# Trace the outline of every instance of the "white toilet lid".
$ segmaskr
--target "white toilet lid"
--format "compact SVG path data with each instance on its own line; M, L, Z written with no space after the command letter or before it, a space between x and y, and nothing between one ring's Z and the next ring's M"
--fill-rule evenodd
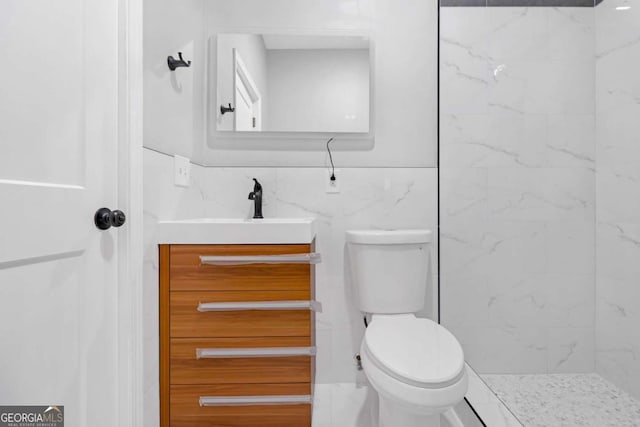
M375 315L365 334L365 343L372 362L389 374L407 383L420 387L444 387L457 381L463 375L464 365L464 355L461 346L457 340L448 330L429 319L416 318L413 314L407 315Z

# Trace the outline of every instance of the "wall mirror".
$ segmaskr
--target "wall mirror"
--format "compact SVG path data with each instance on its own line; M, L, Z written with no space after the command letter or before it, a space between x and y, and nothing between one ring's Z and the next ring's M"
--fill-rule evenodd
M217 75L213 81L217 82L217 105L214 112L217 130L241 133L252 132L291 132L368 133L370 129L371 68L370 41L366 36L250 34L236 34L217 34Z

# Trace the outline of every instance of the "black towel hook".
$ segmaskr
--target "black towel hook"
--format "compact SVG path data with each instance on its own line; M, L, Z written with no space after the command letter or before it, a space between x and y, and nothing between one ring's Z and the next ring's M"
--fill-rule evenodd
M226 113L231 112L231 113L235 112L235 108L232 107L230 102L227 107L223 105L220 106L220 110L222 115L223 115Z
M178 52L179 59L176 59L172 56L168 56L167 61L169 69L172 71L179 67L190 67L191 63L191 61L186 61L183 59L182 52Z

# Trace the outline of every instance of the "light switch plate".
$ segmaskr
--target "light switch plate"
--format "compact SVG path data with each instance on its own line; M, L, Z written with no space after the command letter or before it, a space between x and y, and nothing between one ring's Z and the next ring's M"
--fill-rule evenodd
M189 159L185 157L174 155L174 182L176 186L186 187L190 187L190 174L191 164Z
M334 174L336 178L333 182L331 179L332 172L330 168L328 171L327 169L326 184L326 193L331 193L335 194L340 193L340 170L336 168Z

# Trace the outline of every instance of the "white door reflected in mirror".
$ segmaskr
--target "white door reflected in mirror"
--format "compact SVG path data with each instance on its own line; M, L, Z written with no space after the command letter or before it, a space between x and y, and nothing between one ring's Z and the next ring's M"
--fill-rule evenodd
M234 117L234 130L239 131L261 131L262 101L262 97L259 89L249 70L240 56L236 48L233 49L234 65L234 83L235 93L234 102L235 106Z
M361 36L241 34L217 34L217 100L219 105L231 105L236 110L223 113L217 109L217 131L254 132L308 132L369 133L370 101L370 59L369 38Z

